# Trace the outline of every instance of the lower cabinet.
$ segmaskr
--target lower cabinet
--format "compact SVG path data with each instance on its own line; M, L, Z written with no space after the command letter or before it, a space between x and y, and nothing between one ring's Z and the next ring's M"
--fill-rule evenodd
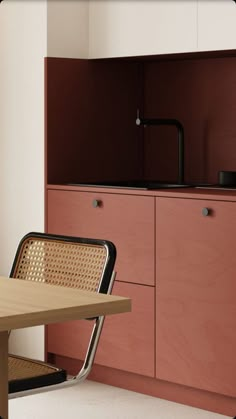
M154 330L154 302L155 294L154 287L119 282L115 282L113 293L117 295L123 295L132 298L132 312L130 313L106 317L98 349L94 363L147 376L154 377L155 373L154 362L155 353L154 349L155 345ZM55 354L77 359L84 359L89 333L92 326L92 322L84 320L85 321L64 322L66 323L48 325L47 330L47 351Z
M117 246L118 253L116 269L118 273L112 293L132 297L132 313L107 317L94 363L158 379L163 381L236 398L235 376L236 372L236 306L235 302L236 290L236 202L210 199L192 199L181 198L137 196L107 193L103 194L50 190L48 196L48 207L47 218L48 232L75 235L85 235L111 239ZM84 359L90 321L80 321L47 326L47 352L77 359Z
M117 250L117 258L115 269L117 273L113 294L126 296L132 298L132 313L110 316L106 318L98 351L94 363L151 377L155 377L155 369L154 365L155 351L154 302L155 297L154 260L154 245L155 231L154 226L155 198L120 194L85 192L53 190L49 190L47 200L47 229L49 233L108 239L115 243ZM47 326L47 352L77 359L84 359L88 336L93 323L89 321L79 321Z
M235 378L236 374L236 305L235 301L236 291L236 203L210 200L180 199L173 199L157 198L156 203L156 261L157 265L156 286L156 377L163 380L234 397L236 396Z

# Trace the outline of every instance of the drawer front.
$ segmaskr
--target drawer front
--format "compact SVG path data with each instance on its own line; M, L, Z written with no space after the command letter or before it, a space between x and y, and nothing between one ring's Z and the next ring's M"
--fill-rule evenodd
M111 316L107 316L104 325L95 360L95 363L106 366L147 376L154 377L154 342L154 287L123 283L116 281L112 294L127 296L132 299L132 312L128 313ZM47 348L48 352L76 359L84 359L89 333L93 323L89 321L75 321L58 324L52 324L47 327Z
M117 259L115 268L117 272L116 280L132 283L136 283L148 285L154 285L154 218L155 198L138 196L94 193L86 192L48 190L48 197L47 220L47 232L53 233L96 238L112 240L117 248Z

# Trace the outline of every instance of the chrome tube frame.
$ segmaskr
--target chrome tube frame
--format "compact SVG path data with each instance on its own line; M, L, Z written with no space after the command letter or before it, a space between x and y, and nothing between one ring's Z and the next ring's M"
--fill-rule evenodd
M61 383L53 385L38 388L27 390L21 392L11 393L8 396L9 399L12 399L40 393L47 392L67 387L80 383L85 380L91 371L92 367L99 341L105 318L105 316L101 316L95 319L95 323L92 330L87 352L85 358L83 365L77 375L72 377ZM113 271L107 294L111 294L114 283L116 272Z

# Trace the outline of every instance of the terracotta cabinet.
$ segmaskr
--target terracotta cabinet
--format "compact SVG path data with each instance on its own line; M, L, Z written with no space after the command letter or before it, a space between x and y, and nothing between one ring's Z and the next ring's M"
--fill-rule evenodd
M113 316L107 316L95 360L95 363L106 366L147 376L154 377L155 375L154 359L155 355L154 320L154 304L155 292L153 287L124 283L120 282L116 282L113 290L114 294L131 297L132 301L132 313L124 314ZM47 351L53 353L75 359L83 359L85 354L87 338L91 327L91 322L87 321L78 321L59 324L52 324L47 327Z
M154 302L155 298L154 275L154 218L155 198L118 194L53 190L49 190L47 200L47 232L52 233L57 233L69 235L109 239L115 243L117 248L117 262L115 268L117 274L113 294L128 296L132 298L132 313L113 316L106 319L98 351L96 355L95 363L151 377L155 377L155 351ZM47 352L75 359L83 359L85 352L88 333L92 323L88 321L80 321L51 325L47 326Z
M117 248L117 258L116 265L117 275L116 279L120 281L150 285L154 285L154 207L155 197L149 197L107 193L48 190L47 232L90 237L108 239L114 242Z
M229 396L236 396L235 376L236 372L236 359L235 355L236 339L236 306L235 302L236 288L236 260L235 256L236 232L236 203L210 200L180 199L174 199L156 198L156 261L157 265L156 288L156 377L168 381Z

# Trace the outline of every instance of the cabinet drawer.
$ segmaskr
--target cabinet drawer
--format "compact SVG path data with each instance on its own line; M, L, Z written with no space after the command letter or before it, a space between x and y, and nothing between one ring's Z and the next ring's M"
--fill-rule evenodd
M126 296L132 298L132 312L113 316L107 316L105 322L95 360L95 363L110 367L153 377L154 375L154 287L115 282L113 294ZM76 321L59 324L52 324L47 327L47 351L55 354L77 359L83 359L85 353L88 336L92 326L92 322L88 321Z
M47 232L52 233L112 240L117 248L117 258L115 270L117 271L117 280L148 285L154 285L154 204L155 202L153 197L147 197L117 194L86 192L48 190L48 197L47 222Z

